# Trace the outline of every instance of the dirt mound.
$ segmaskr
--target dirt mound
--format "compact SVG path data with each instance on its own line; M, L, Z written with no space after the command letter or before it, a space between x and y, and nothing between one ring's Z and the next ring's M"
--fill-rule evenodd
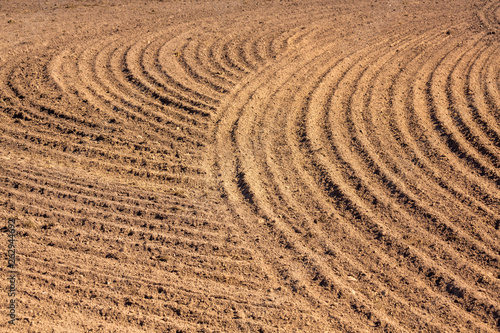
M243 331L324 332L494 332L500 330L500 39L500 4L495 1L376 1L184 1L85 1L12 1L0 4L0 209L6 250L8 220L16 220L17 284L16 326L9 325L6 306L0 326L12 331L193 332ZM7 249L1 263L3 290L9 290Z

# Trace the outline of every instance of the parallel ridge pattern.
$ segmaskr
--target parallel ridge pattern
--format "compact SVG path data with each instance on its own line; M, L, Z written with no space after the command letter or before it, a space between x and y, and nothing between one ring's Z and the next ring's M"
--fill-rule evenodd
M488 30L488 34L493 34L500 33L500 5L498 1L490 0L477 11L477 15L481 23L483 28Z
M314 323L309 306L290 302L270 268L260 262L259 255L246 246L214 186L207 176L204 164L213 119L222 98L246 75L265 61L274 59L290 45L299 42L305 32L300 28L242 26L236 36L214 22L196 22L144 35L113 36L103 39L93 40L57 51L49 49L1 65L2 137L1 198L3 219L14 216L19 218L24 252L20 250L23 285L18 288L25 291L20 301L21 321L33 325L55 316L70 324L75 319L44 311L43 305L35 305L40 299L64 306L68 299L83 299L74 307L79 319L73 324L85 331L93 325L89 317L110 330L124 331L130 326L145 330L192 331L204 327L271 331L273 326L294 326L297 321ZM50 301L43 292L50 291ZM29 317L39 313L39 320ZM228 39L217 38L224 33Z
M494 332L500 328L500 44L496 38L500 14L498 2L490 1L474 13L483 27L470 30L471 18L463 16L444 24L440 15L428 14L402 24L408 13L402 12L385 26L376 21L391 7L381 7L352 25L354 4L287 7L281 12L258 10L221 17L96 38L58 48L48 46L24 55L0 60L0 218L19 217L19 316L26 327L42 328L48 324L61 329L86 331L99 327L106 331L283 331ZM45 304L72 308L72 314L46 310ZM356 10L374 8L370 3L356 6Z
M337 52L348 41L317 43L306 46L297 54L290 54L251 77L221 107L226 113L221 119L217 134L219 158L213 163L223 178L234 209L242 216L261 225L254 230L262 238L281 242L284 248L274 263L297 292L326 307L344 307L349 319L335 318L340 329L349 331L352 317L367 325L361 329L440 331L444 327L453 331L494 331L500 327L499 234L500 215L499 168L500 149L498 111L498 44L485 32L472 34L463 29L464 22L448 26L441 25L408 35L406 27L384 35L367 46L347 55Z

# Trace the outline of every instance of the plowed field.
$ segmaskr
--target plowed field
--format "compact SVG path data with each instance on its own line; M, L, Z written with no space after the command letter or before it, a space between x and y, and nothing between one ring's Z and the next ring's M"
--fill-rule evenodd
M224 0L218 1L16 0L0 2L0 161L1 293L0 330L15 332L500 332L500 1L461 0L439 1L390 0L282 1ZM8 324L8 219L16 222L16 325Z

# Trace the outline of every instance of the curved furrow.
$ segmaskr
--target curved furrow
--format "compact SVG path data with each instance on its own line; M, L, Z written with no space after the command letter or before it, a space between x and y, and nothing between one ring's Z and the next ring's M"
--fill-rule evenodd
M107 110L111 109L112 115L122 115L121 119L115 116L113 123L134 123L136 127L139 120L147 124L144 128L144 132L150 140L160 142L165 142L167 138L172 138L178 142L185 142L190 143L195 147L199 147L201 143L199 137L203 138L204 134L200 131L203 127L198 120L193 119L189 116L177 116L180 112L171 114L176 117L164 116L165 112L153 111L159 105L153 105L149 108L133 99L134 94L134 90L126 90L130 93L123 94L123 85L113 84L107 80L113 80L113 77L106 77L99 75L100 79L91 80L92 74L92 69L88 68L84 68L80 65L84 82L92 82L99 85L94 88L88 87L78 89L83 92L82 94L88 98L90 102L100 109ZM125 102L118 104L116 99L121 100ZM117 68L114 72L122 70ZM104 82L103 86L98 82ZM93 91L102 93L97 94Z
M443 198L454 197L464 205L466 217L468 207L471 215L474 212L485 214L486 220L471 223L477 228L484 223L491 225L498 216L499 212L495 209L495 205L491 205L491 200L485 200L485 197L470 192L467 185L459 183L455 177L449 178L449 171L442 167L435 167L435 155L428 155L432 150L423 144L426 138L416 124L413 97L415 87L411 84L426 60L426 52L420 52L414 63L405 68L413 68L408 71L399 71L398 76L390 88L391 92L389 103L391 114L390 118L377 117L377 122L381 119L387 119L387 125L391 131L389 138L383 137L380 141L388 140L392 136L397 142L393 147L401 147L399 153L394 153L392 157L401 156L397 163L401 171L401 176L410 175L419 180L418 187L422 187L422 191L428 194L435 192L422 186L426 184L431 186L435 183L436 198L430 199L434 204L443 205ZM456 201L451 208L456 207Z
M81 50L91 51L95 43L89 42L80 48L67 48L55 56L52 60L50 66L50 76L56 83L71 99L71 104L80 105L79 110L83 119L90 115L93 116L97 113L103 120L103 124L109 124L108 126L113 127L113 124L122 124L127 122L126 117L117 113L118 108L107 107L105 102L98 98L100 90L98 86L92 86L89 84L95 80L91 74L87 76L83 75L83 81L87 83L80 82L77 78L82 77L81 62L86 59L81 56L86 54ZM89 69L87 73L92 73Z
M188 115L192 118L196 118L200 122L205 122L211 115L214 110L214 106L209 106L205 104L193 103L185 103L171 96L158 92L154 84L148 81L143 75L144 71L141 67L141 61L142 51L137 43L129 45L123 52L116 51L109 59L108 66L113 69L112 77L122 84L123 87L131 87L130 90L136 90L142 100L144 97L146 103L163 111L160 114L164 116L166 112L164 111L166 106L177 111L177 113L184 113ZM177 114L171 114L176 116Z
M250 183L251 187L248 182L251 175L259 170L247 169L252 166L253 155L249 151L234 145L236 140L249 137L245 131L251 130L248 126L240 125L241 117L240 113L245 108L249 101L258 101L260 96L255 95L255 86L260 84L250 80L228 100L226 105L223 104L224 115L217 124L216 134L218 145L218 158L213 162L215 171L221 179L233 208L243 220L249 219L256 221L251 216L258 210L262 210L259 215L264 214L271 220L267 224L271 226L272 234L260 232L261 226L245 223L246 227L259 235L258 243L265 242L270 236L281 244L284 248L279 250L275 257L266 260L272 260L282 279L288 282L292 290L303 297L316 299L318 292L313 291L318 287L309 285L308 281L298 277L304 274L310 275L296 264L287 263L296 261L292 258L302 257L306 252L313 262L318 258L293 238L294 232L290 232L290 227L283 220L287 217L275 216L267 210L268 206L262 207L262 198L259 198L259 202L255 202L255 182ZM243 165L241 158L225 152L230 146L237 151L241 151L245 156ZM346 328L350 325L340 318L335 318L336 325ZM273 81L274 72L270 72L268 79L263 81L268 84ZM340 292L341 297L350 298L351 293L346 293L344 288L344 293ZM240 204L245 202L249 203L249 206ZM289 254L298 250L298 254Z
M142 70L142 74L146 81L152 82L152 85L156 87L159 91L180 101L188 103L195 107L205 109L211 112L215 112L215 107L219 104L219 99L210 97L202 94L187 87L181 85L171 78L164 75L165 73L160 71L158 62L160 49L165 40L164 34L159 36L151 36L152 40L148 39L146 44L141 52L141 58L139 62ZM199 45L198 43L196 52L198 55L200 43Z
M193 47L190 48L194 42L188 38L188 41L183 45L179 49L175 54L177 58L177 61L191 78L196 81L201 85L205 86L220 94L228 94L231 87L224 86L224 82L219 83L217 79L213 79L209 73L203 67L199 66L199 62L197 59L196 49Z
M36 110L36 105L27 109L18 110L12 109L12 116L15 122L28 124L38 123L43 124L46 129L37 133L30 133L29 131L6 127L4 133L9 133L18 139L22 138L28 141L41 143L45 146L50 146L65 152L68 150L82 154L84 153L90 156L106 156L112 158L118 158L124 161L138 160L138 158L125 151L158 151L158 147L154 144L149 147L141 147L140 140L134 145L116 138L112 125L105 125L99 124L95 126L85 126L77 121L73 122L56 116L55 120L50 119L54 113L42 107L42 110L47 111L48 116L31 110ZM99 143L101 142L119 144L122 146L122 153L118 155L116 150L112 153L107 151ZM151 161L158 168L162 168L158 162ZM95 141L97 145L93 144L88 145L91 141ZM64 135L64 138L59 136Z
M125 68L124 61L120 59L122 55L132 51L130 45L121 48L122 43L118 42L120 49L114 47L113 43L108 44L109 49L105 53L101 52L101 48L95 48L95 52L90 50L83 63L89 64L87 68L83 67L79 61L78 68L71 68L75 74L87 70L86 77L80 74L83 89L76 84L73 87L83 95L86 94L90 95L90 103L97 106L100 110L106 110L109 115L113 115L117 112L123 112L131 110L141 117L144 113L144 121L156 115L150 113L148 114L137 108L131 108L130 103L124 103L120 105L123 109L119 111L116 107L115 100L124 100L129 93L125 93L125 89L133 95L129 100L132 102L143 99L147 101L144 97L144 91L137 92L130 88L121 83L119 79L113 78L113 69L119 70ZM245 285L243 287L258 284L261 278L254 280L246 278L251 275L245 270L242 271L238 264L225 264L221 262L218 264L212 263L208 266L206 263L198 264L197 263L189 264L192 260L203 260L202 249L198 244L191 252L184 252L179 248L183 246L179 241L179 237L176 232L187 234L188 236L184 242L190 242L189 246L193 245L193 239L199 238L196 234L196 228L184 228L169 228L170 234L166 241L170 239L175 240L177 249L175 252L167 251L160 247L159 250L163 253L161 258L150 261L148 265L155 264L155 260L163 263L163 258L178 257L178 264L170 266L160 265L165 269L174 269L183 271L186 274L194 276L196 280L203 279L219 281L225 284L237 286ZM139 214L140 218L136 217L132 218L122 214L127 213L127 208L121 207L122 212L116 215L108 211L109 207L105 209L99 208L95 215L86 213L76 214L86 225L99 223L102 218L118 221L118 224L112 222L101 224L101 231L109 232L114 230L126 228L127 224L123 224L124 220L130 223L137 223L144 218L149 218L149 214ZM88 245L84 247L75 247L71 245L73 241L62 243L56 238L52 237L44 238L44 241L48 241L53 249L59 249L62 251L70 251L83 252L88 251L94 247L98 247L103 240L107 242L113 243L115 238L99 237L90 241L85 240L85 232L79 232L77 239L83 239ZM41 208L51 201L42 201L31 205L25 214L34 216L45 215L51 218L62 219L64 220L69 219L72 214L64 214L64 209L74 210L78 210L78 205L75 206L63 204L51 207L57 212L49 215L49 212ZM106 253L106 249L103 248L99 256L114 259L126 259L130 253L126 253L125 256L115 253ZM18 203L12 202L15 211L23 211L21 207L20 203L24 201L31 201L36 199L36 196L23 196ZM104 170L103 163L100 159L102 155L97 161L86 161L96 170ZM127 242L121 242L122 246L127 247L133 247L134 237L129 235L127 237L132 239ZM222 272L228 270L238 274L226 273L209 274L207 271L217 271ZM145 178L143 171L135 170L141 174L136 175L141 179ZM93 204L86 201L84 207L95 208ZM212 252L220 252L215 248L221 246L216 246L206 250ZM91 88L87 88L88 82L98 83ZM78 228L83 231L85 228L77 223L74 227ZM158 235L154 238L149 237L149 241L158 241ZM112 174L120 174L123 172L113 169ZM101 113L99 116L106 119L112 118ZM112 159L116 162L116 156L107 155L110 160ZM136 231L145 238L149 234ZM255 309L249 309L250 313L256 313ZM113 62L113 57L118 60L114 66ZM68 237L73 236L70 232L64 235ZM90 157L89 152L84 152L87 158ZM191 259L188 259L188 253L192 253ZM233 250L232 256L238 255ZM100 143L106 143L107 139L102 142L99 138ZM134 121L138 121L138 117L134 117ZM136 60L129 58L128 62ZM148 134L148 139L154 136ZM99 151L93 151L99 156ZM197 267L194 270L188 266ZM161 237L162 241L165 241L165 237ZM64 73L57 77L62 78ZM106 150L102 150L103 153L107 154ZM178 213L174 216L183 216ZM150 223L149 228L155 225ZM172 177L167 181L172 182ZM168 206L163 209L169 210ZM154 181L154 179L149 179L149 181ZM141 213L138 209L136 213ZM169 248L173 245L167 245ZM104 203L107 207L109 204ZM78 58L82 59L86 56ZM59 73L63 73L62 69ZM258 273L257 276L262 274Z
M241 45L239 51L235 53L230 45L234 46L237 42L235 42L236 37L239 37L239 33L235 36L234 29L228 30L222 29L225 38L216 38L214 42L209 45L208 50L208 55L209 55L211 67L217 68L215 74L220 75L224 81L224 77L228 77L231 83L243 78L246 74L250 73L251 69L245 68L244 61L241 57ZM183 58L184 54L180 51L177 56L179 61L185 68L187 72L196 75L196 73L186 62ZM230 90L224 90L223 93L227 94ZM179 49L184 46L179 45ZM245 31L249 28L245 27Z
M500 24L500 4L496 1L492 0L488 0L484 6L477 12L477 14L482 24L480 27L488 31L489 34L494 34L499 32Z
M263 31L257 27L254 27L254 29L245 31L244 32L240 30L239 35L239 43L231 48L238 51L236 51L239 60L249 72L255 72L260 65L252 51L253 51L252 45L264 35L262 34L273 35L273 31L267 30Z
M492 149L491 145L486 146L483 140L480 141L478 133L471 128L468 114L471 113L463 110L463 101L458 94L463 88L459 87L455 87L456 81L452 79L454 71L454 67L458 66L464 55L460 53L450 60L448 59L451 55L443 59L432 74L428 86L429 91L431 94L433 109L435 108L431 114L435 127L447 141L449 148L453 151L461 158L467 161L488 178L492 180L496 185L500 184L499 175L496 171L498 168L498 161ZM435 77L443 75L446 79L443 83ZM459 70L460 73L464 72L467 78L467 69ZM478 44L474 44L471 48L474 49L478 48ZM447 97L448 101L444 100L443 95Z
M295 23L291 26L286 23L280 24L275 26L271 29L263 29L259 30L258 38L248 39L249 43L245 43L242 47L245 56L251 59L251 65L254 71L267 62L276 60L280 56L286 52L290 48L296 47L305 44L301 42L308 36L311 36L314 32L316 28L303 26L296 27L303 19L302 15L297 15L292 18L291 22ZM252 35L256 35L255 31L251 31Z
M425 157L434 167L435 172L442 170L444 174L448 173L446 178L453 179L453 185L462 187L468 195L479 198L478 200L488 203L492 203L499 200L491 193L496 193L470 183L480 184L480 177L462 173L455 163L456 161L448 157L450 153L448 146L443 147L439 146L435 147L435 143L441 141L439 135L433 129L432 119L425 117L425 114L415 112L415 110L427 110L431 107L428 102L428 96L426 95L427 83L428 81L422 73L426 71L431 74L430 64L427 62L418 69L420 70L414 74L416 78L410 92L407 116L408 131L416 144L420 147L414 151L421 151ZM456 177L450 178L449 175L458 173L456 172L461 172Z
M456 245L451 246L456 250L444 250L448 257L455 258L456 263L450 265L455 268L457 262L463 262L463 256L458 257L453 253L468 253L467 257L475 259L469 264L473 271L479 267L473 262L483 262L485 266L492 265L496 267L498 249L495 243L491 243L493 250L483 246L483 238L472 239L465 230L445 221L455 218L448 215L446 209L437 211L436 206L426 204L434 200L421 200L422 194L414 191L406 184L399 180L401 172L397 164L389 168L386 162L381 162L379 155L369 153L379 150L372 146L372 140L367 140L365 121L361 118L354 118L357 110L361 110L366 102L362 99L370 93L359 91L360 100L356 103L355 96L359 92L355 92L351 100L348 104L352 106L352 121L347 129L349 133L354 133L355 139L364 148L360 148L353 144L355 151L359 151L358 155L367 159L367 166L368 174L374 173L373 179L379 178L382 186L372 192L376 194L372 199L382 203L380 194L384 192L383 185L387 186L391 190L385 195L394 197L394 201L407 207L408 211L412 210L412 215L416 215L418 223L414 224L403 223L403 235L409 230L409 234L416 233L424 235L426 239L434 239L433 244L442 248L447 248L446 243L453 239ZM474 282L489 271L483 269L476 273L471 274ZM425 218L427 224L424 229L420 226L421 220L419 215ZM433 234L437 233L442 235L443 242L436 241ZM362 161L350 165L364 165ZM390 203L386 202L385 206L390 208ZM403 220L409 222L412 218ZM434 250L428 255L432 256ZM464 274L463 269L459 274ZM369 177L365 177L365 183ZM397 230L393 226L391 230Z
M454 188L442 177L437 177L433 168L429 167L412 141L407 139L408 135L401 117L407 107L404 103L405 96L407 96L408 82L413 76L414 69L409 70L409 68L418 68L418 61L422 61L425 53L419 52L409 57L400 54L399 66L384 69L384 76L387 75L385 82L389 82L389 87L384 86L384 81L373 83L374 91L370 91L369 98L367 102L371 109L377 112L367 112L365 122L370 126L364 126L362 130L366 137L370 137L370 143L377 147L369 150L378 150L388 168L397 171L397 176L412 193L412 201L425 206L425 210L429 212L437 210L442 217L441 221L454 220L453 225L448 232L460 226L461 233L478 227L484 223L490 223L498 217L498 212L483 202L467 195L461 190ZM477 242L484 242L497 253L498 251L496 242L486 232L474 236ZM459 220L453 218L454 213L450 215L450 208L459 209L465 225L458 225ZM458 200L451 202L449 206L441 203L442 199L450 194ZM476 222L471 222L477 218L478 212L485 212L483 220ZM372 96L382 97L385 102L371 101ZM382 154L385 146L391 146L390 154ZM427 219L431 225L437 226L434 219ZM380 128L388 128L387 133L377 130ZM431 217L424 213L423 216ZM387 116L383 116L386 111Z
M479 130L486 135L491 145L500 146L500 128L491 112L495 107L488 92L487 83L488 77L487 70L487 64L498 54L499 48L499 44L496 45L488 46L478 59L471 64L467 78L466 95L469 108L472 114L472 118L479 128Z
M461 134L462 140L466 140L472 148L478 152L487 164L493 169L498 169L500 165L499 156L500 158L500 150L496 147L500 141L497 143L488 140L488 133L483 131L476 123L477 117L477 108L474 104L471 97L474 93L471 84L470 75L471 67L485 51L486 47L483 46L468 62L465 68L459 67L462 63L457 62L456 66L452 69L447 79L446 93L447 93L450 106L450 110L449 117L453 119L449 120L454 122L456 130ZM465 82L463 83L458 73L465 74ZM460 62L464 61L461 57Z
M218 98L211 96L204 95L188 86L184 85L168 74L168 73L162 66L160 59L160 55L165 43L165 37L162 34L148 44L145 51L149 53L149 57L144 57L144 68L148 75L160 88L164 92L181 100L194 100L193 105L198 106L196 101L201 101L202 103L214 106L218 106L220 101Z
M247 190L249 189L243 189L243 192L246 192L246 194L244 193L250 201L255 202L255 199L252 198L254 195ZM245 187L244 182L245 182L244 179L239 180L244 184L239 186L241 187ZM251 136L251 133L245 132L246 133L242 136ZM259 192L255 190L254 190L253 192ZM240 169L241 167L241 162L240 164ZM250 176L246 178L251 178ZM239 176L242 177L244 176ZM247 164L246 162L245 164ZM239 120L238 121L239 123Z
M217 81L211 82L211 86L206 85L207 81L200 77L196 74L197 66L193 69L191 67L187 67L182 48L190 44L194 40L196 41L204 35L203 30L192 29L181 34L174 36L171 39L160 44L158 49L155 53L155 66L160 76L166 77L168 81L173 81L180 91L185 91L191 95L195 94L203 96L208 101L204 103L217 105L224 92L229 86L226 81ZM195 61L198 61L198 55L195 55ZM204 37L208 39L209 35ZM210 102L215 100L214 104Z
M306 27L296 28L289 28L288 22L281 22L270 30L262 21L256 20L251 22L253 30L248 29L247 24L244 29L237 33L238 40L242 40L240 44L235 43L230 39L226 42L220 39L215 43L211 44L207 51L211 62L215 66L226 75L236 78L239 77L238 73L248 73L257 69L257 67L266 61L274 59L282 53L292 44L292 39L300 40L300 35L308 35L308 31L302 31ZM296 22L295 25L304 20L304 14L301 13L291 17L290 22ZM237 18L232 22L237 22L243 18L247 19L246 14L241 17ZM237 30L233 27L228 32L228 36L233 36L232 31ZM309 13L308 19L310 20L312 15L318 15L318 13ZM236 69L236 73L231 73L231 68ZM218 60L214 64L214 59Z
M279 25L269 29L263 29L257 27L257 31L253 30L248 32L248 34L253 37L245 39L245 43L240 46L242 55L246 60L252 70L255 71L261 66L267 62L275 59L283 53L285 52L288 46L287 41L293 33L285 27ZM280 48L273 53L269 53L268 50L274 43L280 44Z
M23 84L19 81L27 75L26 71L30 69L35 72L47 72L47 63L39 61L35 62L31 62L27 59L16 63L16 66L10 69L5 79L6 83L5 93L10 92L12 97L3 98L10 101L12 108L5 108L6 114L11 114L11 118L16 122L26 125L33 124L38 124L40 133L52 134L53 137L58 138L60 134L76 133L77 135L84 134L90 134L100 127L99 120L95 117L85 119L79 115L75 115L69 112L65 106L65 97L59 92L51 93L56 95L57 102L48 103L45 94L45 87L47 91L54 88L53 82L45 78L33 78L30 85ZM48 84L51 88L46 88Z
M491 107L489 111L490 111L494 120L493 122L496 126L500 126L500 121L497 120L500 119L500 68L498 62L498 57L492 56L489 60L487 66L485 70L485 81L486 91L485 96L487 99L488 103Z
M224 60L234 68L238 70L242 74L246 75L252 72L253 70L252 66L245 59L243 50L242 46L239 42L240 32L236 33L230 33L227 40L222 47L222 51L224 56Z
M194 66L195 69L207 77L207 80L212 80L219 83L224 88L220 89L226 95L236 84L236 82L228 78L225 71L222 66L214 61L214 59L210 58L208 54L208 50L210 49L212 43L215 43L214 38L210 38L205 34L201 34L197 36L195 41L196 45L196 49L193 51L194 55L193 57L196 62ZM206 45L208 41L210 44Z
M200 41L198 45L198 58L200 62L212 76L216 77L218 81L219 80L225 84L230 91L237 83L238 79L234 77L233 73L225 67L221 62L216 60L214 56L214 48L220 40L215 33L211 34L204 33L203 37L203 41ZM216 104L219 106L220 103Z
M305 198L312 197L315 201L308 204L306 219L311 219L316 216L312 224L306 222L304 240L310 237L319 239L322 250L330 257L329 261L337 270L344 268L335 274L342 274L342 278L351 281L357 281L353 277L363 280L368 277L370 281L370 288L356 290L363 293L369 297L371 301L382 302L386 305L390 304L392 315L401 310L405 313L404 317L412 319L415 314L408 311L409 305L407 301L391 293L388 298L379 296L386 295L387 279L381 283L376 280L375 275L381 274L370 265L377 262L376 266L397 267L386 258L382 258L371 249L377 249L367 242L365 237L349 228L342 227L340 222L348 218L345 212L335 209L329 199L319 194L322 190L320 185L310 173L310 168L303 168L311 163L306 162L307 157L299 152L304 142L305 115L296 115L288 115L286 135L287 141L294 156L294 169L281 176L278 168L274 171L273 176L284 181L280 185L288 183L294 184L304 182L303 188L299 188L300 194L298 199L291 199L286 202L299 211L298 207ZM317 90L321 80L317 80L309 87L303 87L304 93L296 93L291 109L296 110L304 110L308 108L307 104L311 98L312 92ZM338 68L346 60L342 60L320 71L324 74L315 76L322 79L331 72L332 68ZM296 196L295 189L287 190L288 186L280 186L283 194L289 197ZM268 156L268 163L272 168L278 154L277 152ZM365 263L361 262L352 255L361 251L362 257L369 258ZM330 279L319 280L324 286L328 286ZM294 88L298 90L304 85L295 85ZM427 328L433 331L434 324ZM281 154L283 159L287 152ZM291 177L295 178L300 177L291 181ZM321 235L329 235L325 238ZM302 96L305 92L306 96Z
M99 96L109 108L125 113L125 120L131 118L135 122L139 120L149 122L149 126L162 127L171 127L182 126L184 122L188 124L203 125L207 121L203 118L209 117L210 113L197 107L186 105L179 101L168 97L161 96L148 88L148 83L144 84L130 73L132 68L126 63L128 54L135 44L133 42L126 45L117 40L116 44L109 44L107 48L100 49L95 56L91 54L91 49L87 48L81 56L82 60L79 64L79 70L83 75L84 82L92 82L95 86L86 87L91 90L91 97L95 98ZM100 107L106 110L106 105ZM90 67L83 67L82 63L86 65ZM164 121L167 126L161 125Z
M446 209L436 210L436 206L427 204L432 201L422 197L421 193L412 189L400 180L400 169L397 164L390 166L377 154L373 154L379 150L372 145L372 140L365 134L367 130L365 123L361 113L367 101L364 97L371 96L369 92L358 89L347 102L352 111L346 115L346 131L351 134L352 146L357 155L364 158L359 161L350 163L351 165L360 166L366 165L366 173L359 169L354 173L365 176L363 183L368 184L375 180L379 180L380 185L368 185L374 189L371 191L374 195L371 200L375 198L382 203L381 195L387 187L385 196L393 199L383 205L390 207L392 200L404 210L409 211L418 216L422 216L430 222L427 226L432 228L433 233L442 233L441 236L445 242L449 241L450 237L454 237L456 244L461 247L457 251L462 252L469 250L468 256L476 260L493 263L498 260L495 253L483 246L483 241L474 240L462 229L446 222L454 216L448 216ZM420 221L409 229L426 236L427 231L419 226ZM370 81L373 77L363 74L357 85L367 86L367 81L363 82L363 75ZM433 237L432 233L425 237ZM393 59L387 63L392 64ZM369 108L366 112L372 112ZM381 69L373 68L377 71Z
M447 64L448 55L441 59L432 73L426 85L427 89L428 98L430 98L430 117L436 132L441 136L449 151L456 155L465 168L470 168L485 178L491 181L493 187L500 185L499 173L495 165L485 160L475 148L470 145L453 124L452 118L449 114L449 102L443 98L443 94L446 94L446 85L436 78L448 69L442 64ZM456 116L454 120L459 121Z
M59 150L57 154L68 156L66 152L72 145L68 145L67 138L69 136L75 139L89 137L90 140L101 140L105 138L100 136L98 130L103 127L99 122L98 118L90 121L83 118L71 116L65 116L65 111L59 111L63 106L64 99L60 98L61 102L56 105L49 107L44 106L43 100L29 96L28 92L21 91L16 93L27 97L23 97L30 106L14 113L13 117L24 121L26 125L35 123L39 124L37 132L32 132L24 130L19 131L11 127L6 127L4 134L10 133L12 140L23 140L33 149L29 149L32 153L39 149L46 153L53 154ZM82 148L93 156L102 156L103 151L96 147ZM39 69L49 78L47 62ZM43 94L43 83L38 84L34 80L33 82ZM11 83L11 87L16 90L17 83ZM46 84L53 86L51 81L47 79ZM73 149L80 150L76 144ZM61 137L63 134L65 138Z
M251 198L252 195L250 193L248 193L248 190L246 194L244 193L244 195L246 195L248 199L249 198L250 202L252 199ZM250 133L246 133L242 135L242 137L250 136ZM251 176L247 176L249 178L251 179ZM240 180L242 183L244 180ZM255 190L253 192L259 192ZM242 128L245 128L245 127L242 127ZM245 163L245 166L247 163ZM245 191L244 189L243 191ZM249 161L246 161L249 162ZM238 121L240 121L238 120ZM265 109L265 108L264 108ZM237 172L237 171L236 171ZM246 176L246 175L245 175ZM240 176L241 177L241 176ZM253 177L252 177L253 178ZM241 186L241 185L240 185ZM250 197L250 198L249 197Z
M146 48L135 42L124 54L122 62L123 72L128 74L125 77L128 81L137 86L137 89L142 93L146 93L151 97L152 101L157 101L164 105L171 105L175 108L188 111L191 114L199 114L203 116L208 116L215 111L215 107L209 104L203 102L191 100L181 96L175 93L165 92L163 87L158 85L156 81L150 79L143 64ZM204 97L212 102L216 101L208 97Z
M220 55L216 53L214 54L218 59L220 56L220 61L224 64L226 68L230 68L234 75L239 77L244 76L251 72L241 64L238 60L238 55L235 56L234 52L232 52L232 47L235 43L234 39L236 38L234 35L230 34L227 39L223 41L219 51Z
M352 210L358 213L353 213L355 217L357 216L364 221L363 216L370 216L369 209L367 205L362 205L361 202L369 199L369 194L365 191L368 189L358 186L362 183L354 182L355 178L359 176L355 171L350 172L345 169L345 177L327 166L332 165L332 160L327 160L321 161L322 156L318 156L319 161L317 165L322 165L324 172L330 175L328 178L332 180L346 177L351 183L347 188L341 183L333 184L329 185L330 189L329 191L334 191L330 195L334 194L337 199L343 198L344 202L343 206L345 206L343 210ZM382 232L382 239L395 249L400 248L398 251L403 251L404 257L408 257L412 260L408 264L411 266L416 265L419 270L426 267L425 260L422 260L425 256L421 259L422 254L411 246L409 248L408 245L400 241L401 237L396 232L393 227L389 228L386 226L373 226L374 230L390 230L390 232ZM323 148L318 144L323 141L315 138L310 141L315 143L310 151L313 152ZM356 185L360 191L361 189L361 200L356 200L356 195L352 193L352 188L356 188ZM328 131L328 133L334 133L340 136L342 129L337 126L337 131L333 129ZM345 141L349 134L345 133L343 138L336 147L342 147L341 141ZM337 124L342 121L333 119L329 122ZM343 107L339 105L337 108L333 104L332 109L338 109ZM341 165L346 162L340 163L340 161L333 163L335 165ZM452 282L454 277L448 277L447 280ZM345 96L345 93L338 92L339 96ZM331 152L331 148L325 150ZM367 217L368 219L373 220L374 218ZM312 129L307 132L313 133ZM355 199L350 199L345 200L350 197ZM405 219L405 214L401 216ZM317 107L314 109L318 109L322 107ZM380 196L376 199L380 200ZM441 275L445 272L441 271ZM347 167L348 163L344 165ZM390 240L386 239L383 238L389 238ZM347 152L343 153L347 155ZM314 162L310 163L314 165ZM426 268L431 268L431 266ZM354 163L349 165L356 164ZM407 214L406 218L408 218Z
M250 55L254 64L263 64L269 57L266 56L266 46L276 40L273 34L268 33L265 31L260 34L259 38L254 41L254 42L250 44L246 43L246 53Z
M82 97L87 100L99 110L109 114L111 119L115 119L114 122L127 123L131 120L135 122L148 123L152 121L143 116L140 111L141 104L135 101L135 97L140 100L140 92L135 89L127 89L117 83L112 83L112 78L103 75L102 70L98 74L96 63L104 62L101 68L105 69L109 66L107 62L111 54L116 53L119 48L115 47L113 43L119 43L118 40L113 42L108 42L106 46L102 47L97 44L93 43L87 47L81 49L81 54L77 55L79 60L72 69L81 80L74 83L75 87Z
M335 268L344 267L344 272L351 278L354 276L361 277L366 276L366 263L354 264L356 261L346 250L342 251L338 249L339 246L330 239L321 236L324 232L315 225L319 221L325 222L325 214L313 223L302 223L293 227L296 233L304 234L302 241L313 244L320 242L324 251L335 258L328 261L330 263L335 262ZM281 180L276 182L280 190L275 196L284 197L283 203L274 203L274 207L282 207L284 204L290 206L300 216L300 201L305 197L309 197L309 194L301 193L307 190L307 186L303 185L297 187L297 184L302 182L297 180L291 180L296 171L287 171L286 174L282 174L274 161L278 158L271 153L267 160L269 168L273 170L272 177ZM338 284L337 279L326 278L320 271L316 270L316 275L312 278L322 285L327 287L330 282L334 285ZM395 308L409 308L409 302L399 297L390 295L389 299L396 304ZM371 278L372 289L364 292L368 294L370 293L381 293L384 289L384 283L378 283ZM332 208L319 197L320 206L319 211L332 211ZM411 320L419 320L416 314L410 315L407 310L403 310L407 318L411 318ZM314 214L315 208L311 207L307 210L309 214ZM299 221L303 219L311 219L310 215L298 218ZM268 139L263 142L277 142L276 139ZM301 200L293 199L294 196L300 196ZM284 156L291 153L284 152L279 152ZM284 184L293 184L293 188L286 186ZM354 235L350 235L351 242L353 241ZM367 252L365 256L371 256L371 253ZM380 262L380 257L375 260ZM272 100L277 96L271 96ZM367 244L364 238L363 243ZM314 196L314 191L310 194ZM301 192L299 195L295 192ZM345 275L341 278L345 279ZM372 302L371 307L374 307Z
M218 73L222 73L223 76L228 78L231 82L235 83L243 78L244 74L228 59L224 52L224 39L220 38L215 38L215 41L209 45L208 55L211 60L211 65L216 68Z
M499 60L500 4L494 0L406 1L268 1L140 2L111 0L97 4L34 3L27 0L15 0L0 5L0 208L1 231L8 233L7 222L16 222L16 305L18 330L101 331L151 332L155 331L350 332L497 332L500 325L500 64ZM13 283L2 277L0 289Z

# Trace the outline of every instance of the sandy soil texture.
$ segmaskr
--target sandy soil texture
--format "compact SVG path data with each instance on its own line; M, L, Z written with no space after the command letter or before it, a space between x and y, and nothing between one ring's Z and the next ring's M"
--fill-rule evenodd
M0 0L0 287L1 291L0 332L500 332L500 2L487 0L311 0L134 1L130 0ZM9 325L8 220L16 221L16 326Z

